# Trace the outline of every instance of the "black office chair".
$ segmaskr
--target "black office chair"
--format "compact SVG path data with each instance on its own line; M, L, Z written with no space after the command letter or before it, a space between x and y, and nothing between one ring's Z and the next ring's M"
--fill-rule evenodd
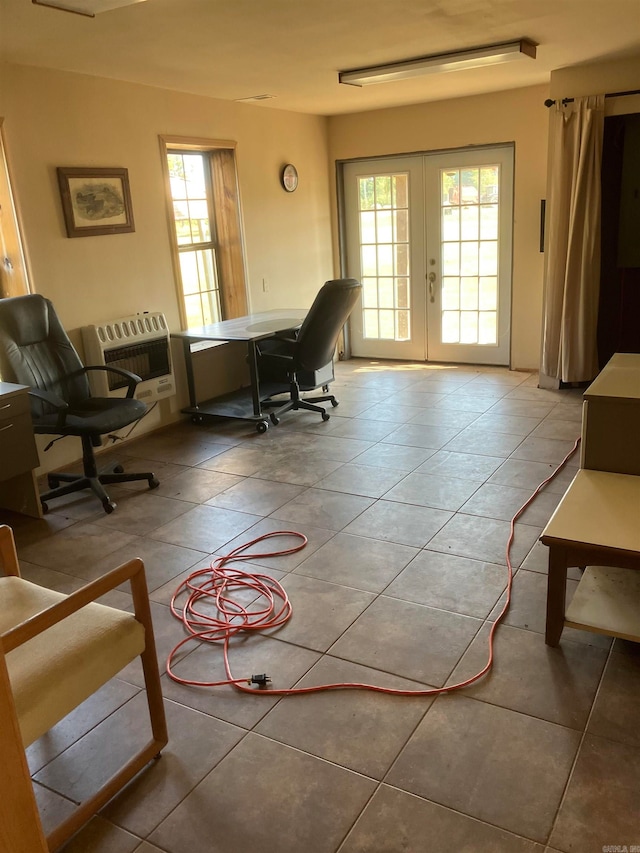
M260 378L273 382L288 383L290 399L283 403L269 398L262 402L263 406L278 406L270 415L271 423L278 424L280 415L290 410L304 409L321 413L323 420L328 420L330 416L324 408L315 404L330 401L333 407L338 405L336 398L330 394L302 399L300 395L300 386L308 384L310 376L325 367L332 361L339 334L354 307L361 290L361 284L354 279L339 279L326 282L318 293L295 338L271 339L258 345L258 370Z
M125 473L117 462L98 472L93 448L101 446L101 436L129 425L140 419L147 411L146 404L132 398L140 377L123 369L106 366L83 366L76 351L61 325L51 302L38 294L22 296L0 299L0 380L30 386L31 407L34 432L40 434L81 437L83 452L83 474L53 473L48 475L49 490L40 495L43 511L48 510L46 501L90 487L101 501L105 512L110 513L116 508L102 484L147 480L151 489L160 485L153 473ZM87 373L91 370L113 371L126 379L128 388L126 397L100 398L91 396Z

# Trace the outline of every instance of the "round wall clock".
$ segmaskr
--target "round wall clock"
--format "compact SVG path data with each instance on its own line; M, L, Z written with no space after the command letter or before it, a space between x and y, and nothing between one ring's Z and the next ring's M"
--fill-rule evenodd
M281 177L281 182L284 189L288 192L294 192L298 185L298 173L296 168L291 164L286 164L282 170Z

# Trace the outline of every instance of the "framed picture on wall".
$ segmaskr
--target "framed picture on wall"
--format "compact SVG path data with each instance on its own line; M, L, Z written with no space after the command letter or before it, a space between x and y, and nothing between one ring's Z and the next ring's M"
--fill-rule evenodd
M90 168L58 167L57 171L67 235L69 237L93 236L131 232L135 231L129 183L128 170L124 168Z

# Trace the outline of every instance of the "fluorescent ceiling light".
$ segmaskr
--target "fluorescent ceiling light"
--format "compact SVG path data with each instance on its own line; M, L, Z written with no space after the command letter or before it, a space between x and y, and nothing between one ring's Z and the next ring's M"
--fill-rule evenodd
M243 103L263 101L269 99L273 99L277 97L276 95L269 94L261 94L238 99L234 99L235 102Z
M526 39L520 40L488 46L457 51L449 53L433 55L384 65L339 72L339 82L360 87L371 84L395 81L422 75L475 68L506 62L527 57L536 59L536 44Z
M57 9L68 12L72 12L86 16L93 17L97 14L117 8L145 1L146 0L32 0L33 4L51 7Z

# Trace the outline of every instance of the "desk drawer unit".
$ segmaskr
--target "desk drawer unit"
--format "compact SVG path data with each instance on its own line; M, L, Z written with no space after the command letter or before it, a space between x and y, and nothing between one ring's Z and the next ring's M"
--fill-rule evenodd
M4 396L0 398L0 480L5 481L23 472L31 470L39 465L38 453L33 435L28 395L24 393L8 397Z

